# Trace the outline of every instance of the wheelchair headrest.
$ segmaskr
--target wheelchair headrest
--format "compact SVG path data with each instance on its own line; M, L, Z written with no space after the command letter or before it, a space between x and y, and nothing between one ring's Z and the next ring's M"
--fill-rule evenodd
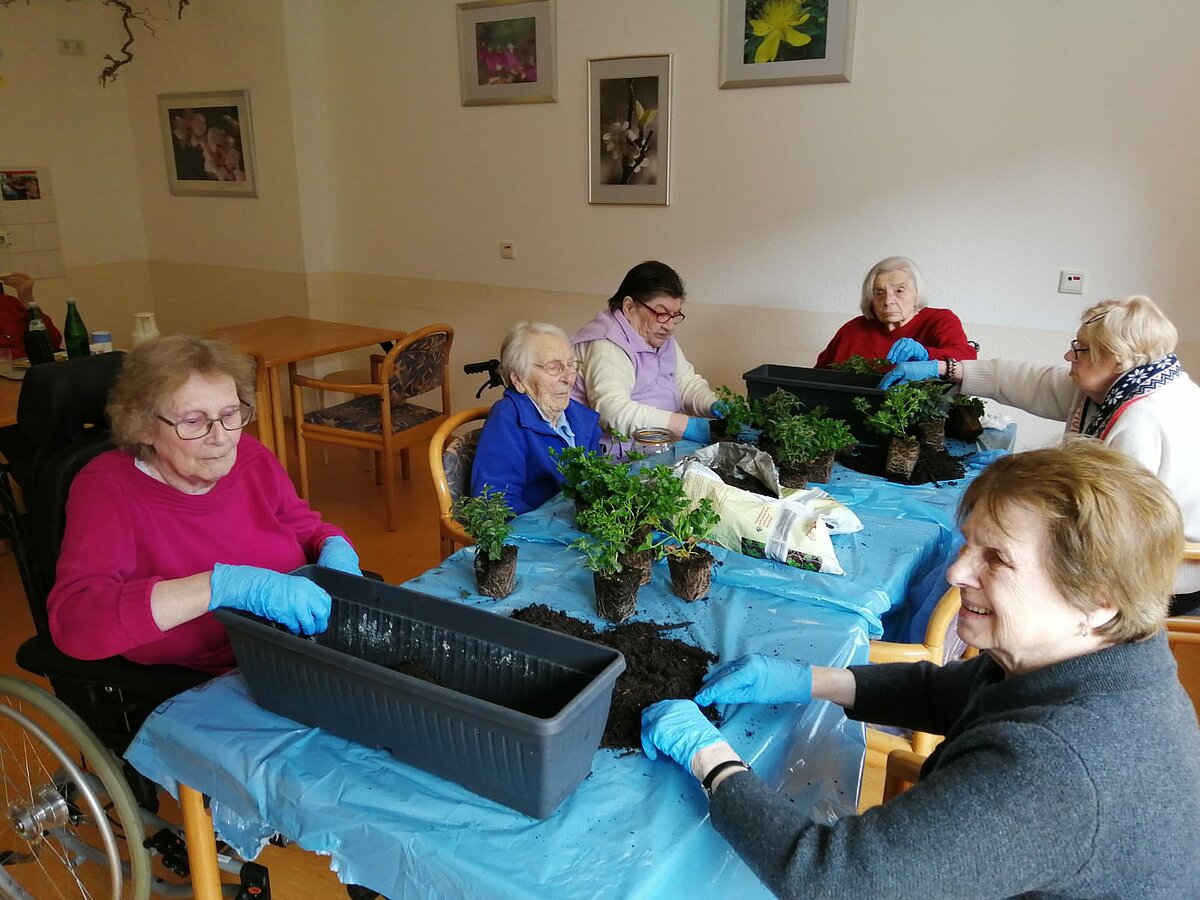
M115 352L31 367L25 375L18 402L17 421L21 440L35 460L62 447L77 443L97 430L108 431L109 424L105 409L109 393L123 364L125 353Z

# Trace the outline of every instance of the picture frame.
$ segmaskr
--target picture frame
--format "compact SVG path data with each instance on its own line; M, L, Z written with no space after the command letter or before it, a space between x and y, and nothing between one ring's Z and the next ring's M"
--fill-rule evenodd
M557 102L555 15L555 0L475 0L457 4L461 100L462 106Z
M196 92L158 95L158 117L164 140L165 158L170 194L184 196L258 197L249 93L243 90L220 92Z
M650 55L588 59L589 204L669 205L672 92L672 54Z
M818 83L849 82L851 77L856 0L805 0L790 10L776 6L773 11L764 9L764 0L722 0L720 88L735 88ZM804 44L794 44L797 34L809 38ZM773 19L757 18L765 12L773 12Z

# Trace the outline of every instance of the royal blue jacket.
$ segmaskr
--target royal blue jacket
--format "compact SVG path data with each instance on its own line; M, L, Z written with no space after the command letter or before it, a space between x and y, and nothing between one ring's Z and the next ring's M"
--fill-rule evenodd
M485 484L504 493L514 514L520 514L540 506L560 491L562 479L550 450L567 448L567 443L545 420L529 397L510 388L491 408L481 433L471 475L471 494L478 495ZM575 436L576 445L600 452L599 414L573 399L565 411L567 421Z

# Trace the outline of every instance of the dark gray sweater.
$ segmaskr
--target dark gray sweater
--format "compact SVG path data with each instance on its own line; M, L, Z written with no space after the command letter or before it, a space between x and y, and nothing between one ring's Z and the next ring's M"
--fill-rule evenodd
M1200 733L1192 704L1180 685L1164 634L1143 642L1122 644L1010 679L986 656L942 668L919 663L856 667L857 699L852 718L946 734L946 740L925 763L920 784L891 802L829 826L813 824L790 801L747 772L728 777L715 793L710 811L713 824L773 892L783 897L959 898L1200 898Z

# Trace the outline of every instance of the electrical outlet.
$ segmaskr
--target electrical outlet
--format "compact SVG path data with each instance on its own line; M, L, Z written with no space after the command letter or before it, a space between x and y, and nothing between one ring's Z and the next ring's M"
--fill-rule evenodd
M513 242L501 242L501 247L500 254L502 259L507 259L511 260L515 259L515 247Z
M1058 292L1066 294L1082 294L1084 290L1084 283L1085 273L1078 270L1061 270L1059 279Z
M12 245L12 239L11 232L5 231L0 231L0 249L11 249Z
M61 55L80 56L84 56L86 52L86 46L84 41L79 39L69 39L61 38L57 40L58 51Z

